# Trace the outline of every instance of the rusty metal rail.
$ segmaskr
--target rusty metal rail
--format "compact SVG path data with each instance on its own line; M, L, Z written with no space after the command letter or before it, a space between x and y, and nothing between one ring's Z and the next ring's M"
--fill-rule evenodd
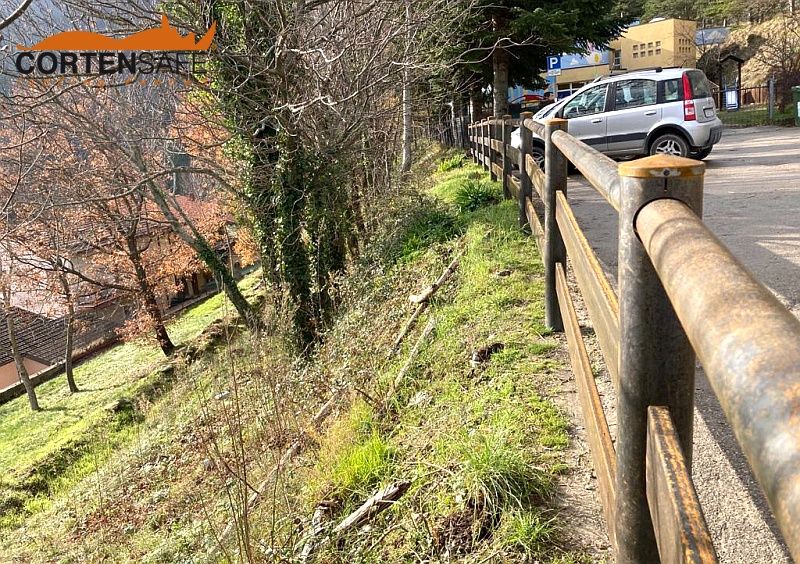
M611 159L594 149L576 139L565 132L558 132L552 136L553 142L558 148L583 175L587 180L617 212L620 208L619 202L620 196L620 182L618 177L617 164Z
M648 430L646 468L647 474L647 497L661 561L685 563L712 563L718 561L699 501L693 487L679 440L668 409L654 406L648 409Z
M737 260L686 205L674 200L657 200L642 208L637 218L636 228L683 326L706 371L708 379L759 482L765 492L780 528L794 558L800 561L800 322L761 284Z
M607 524L618 562L715 563L717 558L691 478L695 354L699 357L724 412L767 498L793 557L800 562L800 322L734 258L701 221L704 164L685 158L653 156L619 165L568 134L563 119L539 123L524 113L520 121L521 149L510 147L511 120L486 120L470 127L472 157L494 172L501 172L508 196L519 200L520 225L532 230L545 263L546 324L565 332ZM567 196L566 163L571 162L619 214L619 292L615 294L573 213ZM617 437L612 441L567 282L567 256L617 392ZM545 170L541 170L532 159L533 135L544 142ZM492 143L493 132L501 132L501 143Z

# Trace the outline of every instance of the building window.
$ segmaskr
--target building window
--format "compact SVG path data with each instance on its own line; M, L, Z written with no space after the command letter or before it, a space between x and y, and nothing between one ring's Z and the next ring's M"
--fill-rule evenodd
M633 52L632 55L633 58L635 59L639 57L639 53L637 52Z
M660 46L661 48L661 41L656 41L655 43L655 47L659 48Z
M653 50L651 49L652 50L648 50L648 57L651 56L653 56Z
M621 52L620 50L616 50L614 51L614 55L613 62L614 68L618 68L621 67Z
M638 49L638 44L634 44L633 47L633 51L637 51Z
M639 44L639 48L640 50L644 50L645 48L645 44Z
M662 49L658 48L654 50L656 55L660 55L661 54L661 50Z

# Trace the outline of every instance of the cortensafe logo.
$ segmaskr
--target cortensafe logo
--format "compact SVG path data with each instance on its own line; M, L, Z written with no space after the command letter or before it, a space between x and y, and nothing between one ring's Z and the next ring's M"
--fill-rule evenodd
M47 78L71 76L104 76L130 74L130 79L134 81L136 76L158 73L169 73L187 76L205 73L205 54L211 47L216 30L216 22L212 23L207 33L197 40L194 33L184 36L170 26L168 19L164 14L160 27L144 30L123 38L112 38L99 33L83 31L68 31L51 36L30 47L18 45L19 51L15 58L16 69L22 75Z

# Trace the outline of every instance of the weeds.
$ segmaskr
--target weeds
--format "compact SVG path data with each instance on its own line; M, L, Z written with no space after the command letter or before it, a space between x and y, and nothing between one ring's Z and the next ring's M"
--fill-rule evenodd
M484 181L473 180L469 180L462 184L455 195L454 202L462 212L473 212L479 209L499 202L502 194L497 190L495 186Z
M448 158L441 160L437 167L438 172L442 173L451 171L455 169L460 168L464 165L465 161L465 155L462 153L457 153Z
M535 509L516 509L507 513L499 528L499 533L497 537L501 540L498 544L530 556L535 556L550 549L557 539L557 535L553 518L547 518L539 511Z
M447 209L440 204L429 199L421 199L408 215L400 220L401 224L394 237L389 240L385 256L390 258L390 263L408 263L417 258L434 244L443 243L453 238L459 231L458 219Z
M322 537L381 486L398 478L412 481L412 487L402 499L363 528L327 544L317 554L317 562L392 562L426 560L515 561L527 560L578 562L579 557L559 551L558 517L548 507L554 488L554 475L564 469L560 451L567 443L565 419L544 394L552 388L553 343L544 325L542 270L529 239L518 229L514 202L499 202L500 187L464 159L437 177L429 196L402 195L386 203L386 226L340 285L340 309L319 348L302 361L291 358L277 338L252 339L228 335L223 346L198 349L194 364L179 368L173 383L146 397L148 410L121 408L108 427L137 432L98 457L98 448L79 454L82 475L48 507L38 507L40 499L9 496L4 503L36 512L25 520L26 530L47 533L39 544L31 544L29 533L14 533L4 550L19 561L72 560L188 561L201 557L253 562L295 561L313 529L311 517L322 500L334 502L322 526ZM431 301L430 314L437 316L437 329L398 391L393 409L386 413L373 405L405 360L406 350L389 360L387 350L412 308L407 297L435 279L456 252L464 251L459 270ZM311 415L335 390L350 389L322 429L308 424ZM477 367L470 364L471 351L497 341L505 347ZM299 441L303 447L283 462L284 454ZM250 505L254 489L263 485L256 504ZM432 156L427 171L437 166ZM420 318L415 335L426 322Z

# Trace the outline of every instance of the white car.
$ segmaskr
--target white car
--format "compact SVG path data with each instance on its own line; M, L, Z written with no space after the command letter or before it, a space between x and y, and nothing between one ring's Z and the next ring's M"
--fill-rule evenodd
M606 155L619 157L654 154L665 154L702 159L706 157L722 136L722 124L717 115L709 83L701 70L687 68L639 71L603 78L585 86L570 96L540 110L532 118L539 121L552 117L568 119L568 130L570 134ZM532 155L540 167L544 162L544 141L534 133ZM521 144L519 129L512 132L512 145L519 148Z

